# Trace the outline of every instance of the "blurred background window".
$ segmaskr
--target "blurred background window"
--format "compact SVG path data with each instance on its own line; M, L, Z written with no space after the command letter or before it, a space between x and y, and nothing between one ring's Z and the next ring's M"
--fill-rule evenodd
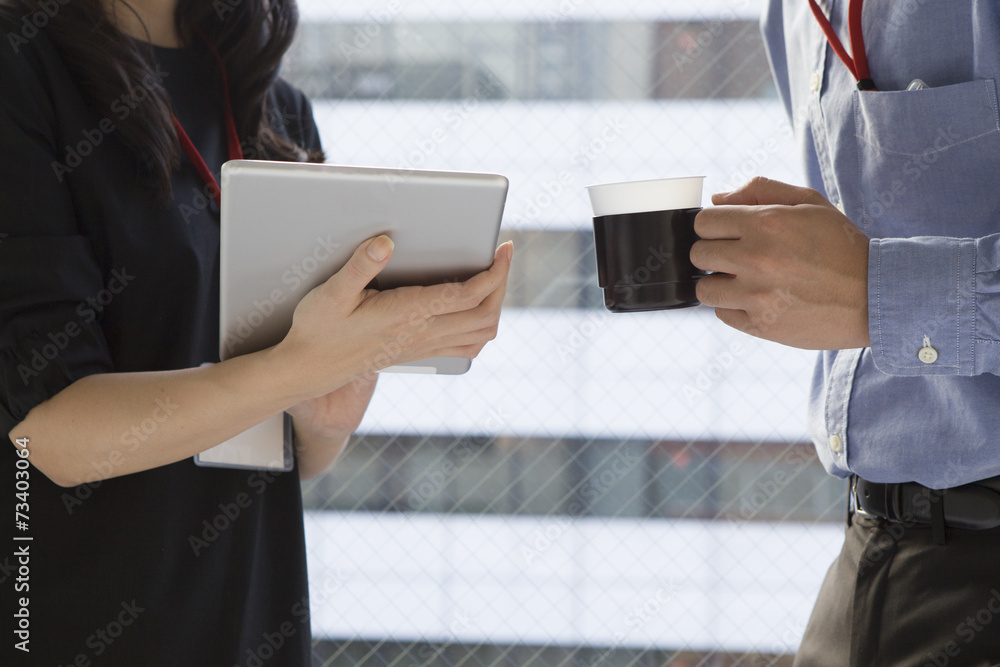
M499 336L462 377L384 376L366 419L342 458L325 476L304 484L315 665L608 665L790 665L823 576L841 545L845 483L824 474L804 428L807 394L815 354L758 341L727 328L707 309L628 315L609 314L597 286L590 207L583 186L601 182L705 174L707 194L734 188L756 174L801 184L790 129L772 83L758 27L760 3L748 0L628 1L602 4L585 0L361 0L299 0L304 24L282 74L311 97L329 162L340 164L498 172L511 180L501 239L515 242L515 262Z

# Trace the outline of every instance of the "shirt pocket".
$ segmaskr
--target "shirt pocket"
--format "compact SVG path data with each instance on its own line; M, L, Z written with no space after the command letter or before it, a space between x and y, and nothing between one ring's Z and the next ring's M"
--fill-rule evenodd
M859 190L864 213L862 226L873 237L954 236L983 236L996 230L996 215L1000 208L1000 121L994 80L978 80L959 84L921 90L884 92L858 91L854 93L854 111L859 163Z

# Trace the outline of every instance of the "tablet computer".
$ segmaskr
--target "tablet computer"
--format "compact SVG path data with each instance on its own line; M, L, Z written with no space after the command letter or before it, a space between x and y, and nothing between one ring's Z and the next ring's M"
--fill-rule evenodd
M220 298L220 358L224 360L278 344L289 331L295 306L307 293L340 270L363 240L386 233L395 243L394 255L375 281L377 289L462 281L492 266L508 188L507 178L494 174L389 169L301 163L239 160L226 163L222 171ZM462 374L472 366L468 359L440 357L387 367L381 372Z

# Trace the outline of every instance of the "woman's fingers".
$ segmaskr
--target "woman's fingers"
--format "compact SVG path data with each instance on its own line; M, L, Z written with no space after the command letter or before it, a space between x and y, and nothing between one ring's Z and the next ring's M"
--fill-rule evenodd
M336 377L352 377L361 372L373 372L392 365L438 356L474 357L496 335L512 258L512 244L508 242L498 247L491 267L464 282L422 287L406 287L379 292L365 288L388 262L394 248L387 237L377 237L361 245L341 270L302 301L296 309L292 330L283 342L283 348L291 351L296 364L313 380L320 394L337 387ZM316 364L319 359L329 360L339 371L333 374L326 363Z
M324 289L332 291L339 296L356 296L362 294L371 281L385 268L391 258L394 248L393 242L385 234L361 243L345 265L332 277L324 284Z
M428 311L435 315L440 315L470 310L477 307L499 288L505 285L508 277L513 255L513 244L508 241L497 249L492 266L486 270L461 283L449 283L427 287L422 290L421 298Z
M506 291L507 281L505 276L503 281L474 307L456 312L437 314L427 320L429 332L429 337L436 337L446 344L453 345L455 336L466 336L480 332L494 331L493 337L498 326Z

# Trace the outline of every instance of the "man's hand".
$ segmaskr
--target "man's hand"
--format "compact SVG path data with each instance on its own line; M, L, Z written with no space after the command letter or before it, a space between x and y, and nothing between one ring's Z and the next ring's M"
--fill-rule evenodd
M869 238L817 191L757 177L734 192L714 195L712 201L717 206L700 211L695 222L695 231L702 239L691 248L691 262L699 268L717 273L698 280L697 297L704 304L715 307L718 318L739 331L794 347L818 350L849 349L869 346L867 282Z

